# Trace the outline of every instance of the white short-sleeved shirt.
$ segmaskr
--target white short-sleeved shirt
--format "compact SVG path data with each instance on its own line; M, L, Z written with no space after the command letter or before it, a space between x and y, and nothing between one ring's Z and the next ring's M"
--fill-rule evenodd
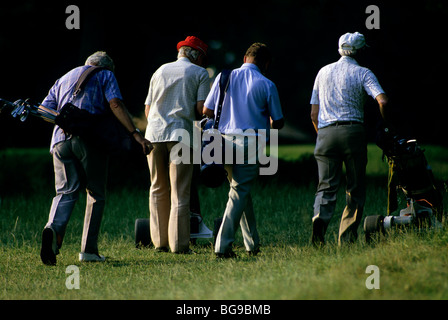
M264 76L256 65L251 63L244 63L240 68L233 70L230 76L230 81L227 93L224 99L221 116L218 129L222 134L240 134L248 129L258 130L263 129L269 133L270 125L270 117L275 121L283 118L279 95L275 84ZM206 109L215 110L218 104L219 94L219 86L220 74L215 81L205 103Z
M145 104L150 106L148 117L148 123L145 135L146 139L152 142L158 142L179 141L179 135L176 129L184 129L192 136L197 101L205 100L210 90L210 85L209 74L205 69L190 62L189 58L181 57L175 62L164 64L154 73L151 79L148 93Z
M375 98L380 94L384 92L373 72L367 68L359 66L355 59L347 56L343 56L336 62L323 67L319 72L315 80L310 104L315 104L319 105L318 123L318 128L322 128L339 121L351 121L364 122L364 106L366 95L367 94Z

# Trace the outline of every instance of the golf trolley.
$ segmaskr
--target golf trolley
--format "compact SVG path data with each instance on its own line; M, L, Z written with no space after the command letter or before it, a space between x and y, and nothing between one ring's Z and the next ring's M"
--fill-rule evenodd
M442 195L436 187L432 171L424 155L424 150L420 148L415 139L409 140L399 136L395 131L388 128L382 128L379 132L377 139L377 144L383 151L385 157L387 158L389 167L388 182L388 193L387 216L379 215L367 216L364 221L364 229L366 240L369 243L377 234L385 234L386 231L394 228L407 227L414 227L419 228L428 227L437 229L441 227L443 211ZM406 197L407 207L401 210L398 216L392 214L398 207L398 195L397 190L401 190Z

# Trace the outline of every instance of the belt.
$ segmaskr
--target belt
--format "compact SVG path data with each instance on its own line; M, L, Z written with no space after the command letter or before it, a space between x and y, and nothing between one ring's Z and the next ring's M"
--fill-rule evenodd
M364 123L357 121L339 121L335 122L327 126L333 126L350 125L354 125L361 124L361 125Z

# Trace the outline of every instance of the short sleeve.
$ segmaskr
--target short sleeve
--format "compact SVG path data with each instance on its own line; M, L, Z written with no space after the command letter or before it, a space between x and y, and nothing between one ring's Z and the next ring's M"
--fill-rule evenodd
M319 73L316 77L313 88L312 92L311 101L310 99L310 104L314 104L319 105L319 91L318 87L319 75Z
M221 75L220 73L216 78L208 95L204 104L207 109L214 110L219 97L219 83Z
M279 120L283 118L283 115L279 96L277 88L276 88L275 84L271 83L268 99L268 106L270 114L270 117L275 121Z
M115 98L122 100L122 98L118 83L115 76L112 72L107 70L105 76L106 80L103 84L104 88L104 94L108 102Z
M53 110L57 110L58 106L58 104L56 96L56 92L55 92L58 85L58 84L59 79L52 87L49 91L48 94L44 100L41 104L41 105L45 107Z
M371 96L375 99L378 95L384 93L384 91L378 81L376 77L373 73L372 71L368 70L366 73L364 80L364 88L367 94Z
M201 101L206 100L207 97L210 91L210 81L208 72L205 69L201 74L199 84L197 97L197 101Z

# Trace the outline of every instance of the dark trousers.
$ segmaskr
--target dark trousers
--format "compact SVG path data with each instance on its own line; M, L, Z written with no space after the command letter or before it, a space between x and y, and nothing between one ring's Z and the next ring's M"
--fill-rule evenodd
M324 235L329 222L335 211L337 195L342 176L342 164L345 163L347 185L346 186L346 205L342 215L339 231L338 241L340 246L343 242L354 242L357 238L357 230L361 220L366 197L365 176L367 161L367 146L364 126L361 124L349 124L347 125L335 125L319 129L316 144L314 155L318 165L319 182L315 198L313 224L317 224L321 225L320 232ZM313 228L314 233L317 229Z

